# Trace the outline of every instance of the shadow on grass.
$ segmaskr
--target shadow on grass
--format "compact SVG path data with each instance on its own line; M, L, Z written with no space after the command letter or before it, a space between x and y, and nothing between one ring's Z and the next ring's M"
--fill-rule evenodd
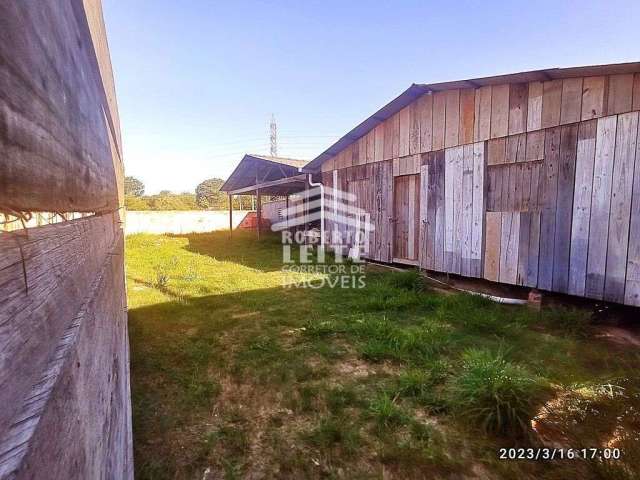
M281 254L273 255L274 250L281 251L282 245L280 234L269 232L264 233L258 241L254 231L243 231L235 230L231 238L228 232L215 232L199 234L175 235L174 237L186 238L189 244L184 248L190 252L202 255L206 255L219 261L225 261L235 263L265 272L281 270L283 263Z
M277 389L311 375L300 350L287 351L281 348L281 330L302 327L310 316L305 298L308 292L277 287L229 294L187 298L136 308L129 310L134 443L137 478L174 478L178 474L200 474L208 464L206 456L201 457L198 452L210 431L211 411L222 391L221 378L229 376L239 379L247 375L253 382L262 374ZM164 286L161 291L172 298L178 295ZM147 287L158 288L141 281Z
M449 383L466 371L463 354L470 349L508 352L508 362L523 365L529 370L573 391L576 383L585 383L588 389L566 408L580 407L575 422L582 422L592 407L608 414L600 414L601 425L588 422L590 428L579 432L573 444L596 445L595 439L614 437L615 417L623 415L630 399L616 397L612 406L605 388L603 401L594 402L591 398L600 385L626 375L637 367L637 356L625 355L576 331L574 318L562 309L546 320L526 309L509 307L466 295L445 296L423 290L416 273L368 273L365 289L301 289L280 287L278 275L261 275L281 270L280 238L272 234L257 242L252 232L239 232L230 242L226 231L206 234L173 235L182 241L147 245L141 241L130 250L129 278L134 285L130 295L143 297L153 290L150 300L157 300L159 291L170 300L129 309L136 468L137 478L196 478L219 457L238 467L248 458L243 436L234 439L235 432L246 436L279 431L248 425L260 410L247 406L239 420L217 425L226 410L256 391L282 397L294 396L300 388L321 388L315 382L324 382L320 368L337 372L339 383L356 379L351 373L333 368L340 361L335 347L343 348L346 356L359 356L355 363L390 364L402 374L397 383L374 378L361 381L367 395L384 394L373 412L386 425L396 424L397 413L384 395L402 402L402 409L430 405L434 413L454 423L455 415L446 413L452 399L446 394ZM205 255L209 270L195 270L191 280L187 270L168 271L169 283L154 282L152 263L177 257L188 262L198 262L197 255ZM313 443L324 452L332 451L333 443L355 445L358 439L341 430L337 422L319 421ZM478 434L469 424L459 431L469 440ZM371 421L365 411L353 417L364 425ZM406 461L399 455L384 462L397 466ZM235 397L229 395L228 380L238 386ZM575 420L562 410L557 421ZM339 405L350 402L341 397L330 402ZM444 392L442 397L433 395L435 385ZM351 414L366 407L349 405ZM336 462L349 465L348 455ZM233 283L233 277L242 277L246 282Z

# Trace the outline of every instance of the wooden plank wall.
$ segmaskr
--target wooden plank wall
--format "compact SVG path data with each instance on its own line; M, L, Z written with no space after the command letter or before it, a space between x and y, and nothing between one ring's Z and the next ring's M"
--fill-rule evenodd
M129 402L128 351L125 298L114 285L124 286L122 230L114 225L114 214L92 217L30 230L28 239L16 239L14 234L0 234L2 299L0 306L1 342L3 346L2 384L11 386L0 391L1 399L7 408L3 408L0 429L0 477L35 478L131 478L133 471L130 409L121 407ZM26 275L22 276L23 256Z
M123 238L120 214L123 198L121 142L113 78L99 0L0 2L0 213L31 212L59 212L60 223L0 233L0 404L0 478L133 478L129 365L124 276Z
M640 169L637 165L639 142L640 73L570 78L445 91L422 96L323 165L325 171L348 169L361 163L374 168L361 181L363 186L369 182L375 194L373 212L384 203L386 215L373 215L379 238L373 259L388 261L382 251L391 244L386 217L393 217L393 192L383 193L383 187L393 189L393 182L375 168L382 161L391 166L393 176L419 175L420 204L418 225L419 239L417 257L422 268L623 303L640 305L640 193Z
M446 148L542 130L572 123L640 110L640 73L631 73L559 79L524 83L487 85L476 89L456 89L425 94L359 139L322 165L322 171L345 168L360 163L369 163L440 150Z
M0 32L0 157L11 158L11 162L0 162L0 207L27 211L59 211L96 212L111 211L119 207L118 187L122 163L120 157L112 155L110 137L119 135L110 126L110 107L104 91L100 70L94 51L91 33L81 0L61 3L55 0L45 0L38 2L2 2L0 6L2 25ZM48 168L41 168L44 161Z

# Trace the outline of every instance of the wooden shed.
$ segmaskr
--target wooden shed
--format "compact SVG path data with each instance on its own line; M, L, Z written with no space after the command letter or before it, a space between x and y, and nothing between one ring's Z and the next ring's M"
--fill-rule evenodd
M434 84L415 84L367 119L303 168L307 172L322 172L323 184L356 194L359 206L369 212L374 225L367 256L375 261L404 263L430 270L638 306L640 302L640 143L638 130L640 106L640 63L552 69Z
M306 189L308 185L307 174L301 173L301 168L309 162L304 160L252 154L245 154L242 159L222 186L220 190L228 194L229 198L229 217L230 221L229 230L233 230L232 220L233 214L233 195L254 195L256 199L257 233L259 238L262 225L262 196L265 195L286 197L286 208L289 208L289 196Z

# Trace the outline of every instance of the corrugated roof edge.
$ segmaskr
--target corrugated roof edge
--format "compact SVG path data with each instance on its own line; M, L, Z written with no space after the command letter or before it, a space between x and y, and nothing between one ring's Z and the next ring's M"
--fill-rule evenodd
M253 160L266 162L296 168L300 171L302 171L302 167L307 164L307 160L302 160L283 157L277 157L253 154L245 154L221 187L220 191L226 192L234 189L235 187L229 184L233 184L234 177L237 173L245 160Z
M563 68L555 68L492 76L473 79L426 84L413 84L397 97L362 122L302 168L302 171L313 173L319 171L322 164L369 132L378 125L399 111L424 93L460 88L477 88L482 86L509 83L518 83L536 81L544 81L563 78L617 74L640 72L640 62L623 63Z

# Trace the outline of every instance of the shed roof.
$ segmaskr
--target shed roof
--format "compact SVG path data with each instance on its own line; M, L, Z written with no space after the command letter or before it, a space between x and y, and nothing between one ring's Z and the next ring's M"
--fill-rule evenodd
M517 73L470 79L427 84L413 84L401 94L358 125L306 165L302 171L317 172L322 164L369 132L379 124L383 122L424 94L427 93L460 88L478 88L483 86L510 83L525 83L535 81L545 81L564 78L631 73L640 72L640 62L625 63L537 70Z
M221 191L232 193L243 190L237 193L250 193L262 184L261 192L266 194L281 195L298 192L305 187L300 178L300 170L308 161L303 160L280 157L251 154L246 154L223 185ZM281 181L288 178L292 181Z

